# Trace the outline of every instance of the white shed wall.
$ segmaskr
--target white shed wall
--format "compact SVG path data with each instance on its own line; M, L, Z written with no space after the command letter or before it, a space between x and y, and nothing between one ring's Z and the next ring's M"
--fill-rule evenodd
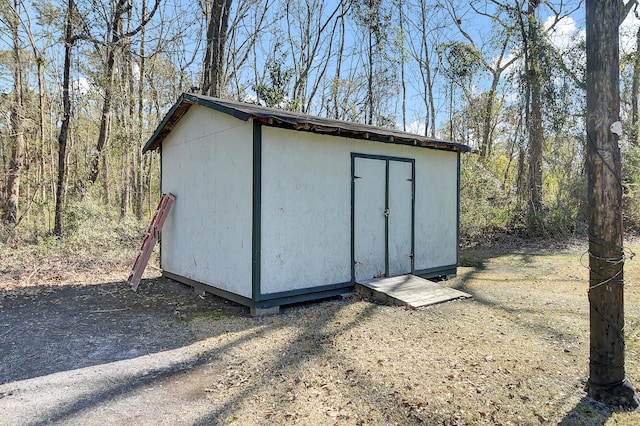
M176 274L220 288L248 298L252 297L252 216L253 124L207 108L194 105L178 123L162 144L162 193L172 193L177 197L162 231L161 263L164 270Z
M415 241L414 266L416 271L429 268L453 265L457 264L457 153L316 134L264 126L262 131L261 284L262 293L271 293L345 282L351 280L351 153L371 154L415 159L416 176L415 197Z
M445 151L422 149L416 157L415 184L415 242L414 265L416 271L438 267L456 265L457 261L458 239L458 201L457 194L458 188L457 153Z
M350 257L351 213L350 157L349 149L343 145L345 141L340 138L321 136L309 133L269 127L262 127L262 143L261 270L261 293L272 293L351 281Z

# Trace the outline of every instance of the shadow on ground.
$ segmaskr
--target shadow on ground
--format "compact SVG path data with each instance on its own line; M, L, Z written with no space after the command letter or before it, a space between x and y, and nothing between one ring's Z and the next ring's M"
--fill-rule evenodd
M118 361L182 347L198 340L191 329L185 326L186 322L198 316L223 318L227 316L248 315L248 309L211 295L202 298L193 293L191 288L166 279L158 278L151 280L144 280L135 294L125 282L37 288L28 295L8 296L0 295L0 384L47 375L54 373Z
M600 425L605 424L612 414L611 410L607 406L596 401L588 397L584 397L559 423L559 426L577 426Z
M35 296L23 296L4 299L0 325L6 329L0 338L5 362L0 373L4 386L0 385L0 408L3 402L10 408L9 413L22 424L52 424L82 418L91 423L98 418L104 419L103 407L117 400L132 398L151 389L165 389L164 393L154 395L174 402L178 380L195 380L199 398L207 397L199 381L211 383L207 367L224 358L232 348L263 338L292 320L301 326L296 338L287 345L294 352L285 352L275 357L273 364L264 369L298 368L300 360L322 356L336 330L320 333L346 303L327 303L323 308L326 316L296 319L300 306L290 306L291 317L285 315L262 319L246 318L238 322L236 330L231 323L220 331L237 333L236 337L221 345L207 346L195 351L184 350L188 346L198 346L203 336L197 336L185 322L193 318L222 319L237 316L248 317L248 309L208 294L204 299L197 296L188 287L166 280L160 279L142 284L138 293L132 293L124 283L111 283L92 286L70 287ZM193 424L215 424L220 417L228 416L238 404L269 388L271 377L258 375L246 389L220 406L207 407L193 420ZM147 425L163 418L162 403L154 402L130 407L129 402L121 404L129 416L139 415ZM376 307L372 304L353 321L360 322ZM355 322L346 322L337 331L345 330L354 326ZM402 401L388 401L402 411ZM122 420L117 414L109 413L109 418ZM298 351L305 351L304 358L293 354ZM67 396L56 390L68 388ZM158 357L147 357L142 355L160 353ZM173 356L171 349L179 349Z

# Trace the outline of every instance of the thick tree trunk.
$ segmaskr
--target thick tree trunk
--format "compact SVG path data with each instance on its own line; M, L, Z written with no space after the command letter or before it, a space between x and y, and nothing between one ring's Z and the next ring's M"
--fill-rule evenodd
M528 89L530 98L528 120L529 148L528 211L528 229L531 234L537 235L542 232L543 215L542 206L542 154L543 140L541 86L538 61L537 57L539 50L539 27L535 15L535 10L538 4L537 0L529 0L527 14L528 21L527 48L527 67Z
M588 395L609 405L637 407L638 403L633 389L625 380L624 301L623 267L624 263L622 215L621 159L618 141L621 130L619 112L620 108L618 26L620 15L620 0L586 0L587 76L587 163L589 208L589 265L590 269L589 292L590 314L590 375L587 387Z
M23 166L25 145L24 136L24 110L22 100L22 75L20 49L20 41L18 32L19 20L20 20L19 13L20 2L15 0L12 13L7 13L8 17L11 22L11 28L13 43L13 94L14 98L10 114L10 118L12 137L11 155L7 180L7 198L3 214L3 221L8 224L15 225L18 220L18 207L20 195L20 180Z
M207 28L207 46L205 55L202 93L209 96L220 97L224 72L223 68L225 48L226 44L229 18L232 0L214 0Z

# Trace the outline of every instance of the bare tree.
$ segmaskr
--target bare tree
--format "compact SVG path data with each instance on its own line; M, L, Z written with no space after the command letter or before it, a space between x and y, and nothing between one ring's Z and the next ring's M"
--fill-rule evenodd
M88 181L89 185L93 185L98 178L100 167L100 161L109 139L111 127L112 106L116 73L116 55L120 47L122 40L136 35L143 29L152 18L160 5L160 0L156 0L154 6L148 15L142 17L138 26L130 31L124 32L123 27L125 16L132 6L129 0L118 0L115 5L107 24L109 31L109 41L104 41L90 36L97 52L101 51L103 44L106 50L105 55L106 59L104 65L105 78L104 83L104 94L99 134L88 177ZM88 27L86 32L90 33Z
M434 87L437 72L434 69L431 56L435 50L431 47L436 45L438 40L437 36L442 28L441 24L432 23L431 19L435 14L433 9L433 5L429 5L426 0L419 0L417 4L412 8L410 15L405 17L410 25L406 28L408 45L411 56L418 66L421 89L421 95L425 110L424 123L425 129L424 134L427 136L435 137L436 131L436 110L434 94ZM416 20L410 17L415 16Z
M67 149L67 144L69 136L69 127L71 116L71 84L70 80L71 58L72 49L76 39L73 32L74 15L76 11L74 0L68 0L65 18L64 54L63 77L62 93L63 113L58 142L58 157L57 180L55 206L54 235L60 237L63 232L63 214L66 196L66 186L65 184L67 171L66 167Z
M267 27L271 24L268 19L268 14L272 7L274 0L259 1L255 0L242 0L237 3L237 9L232 20L229 24L225 57L224 76L223 81L225 85L230 84L234 87L232 91L237 99L241 99L245 88L241 80L242 72L246 67L249 58L255 58L256 50L256 45Z
M20 181L23 167L25 143L24 136L24 117L22 79L22 66L21 49L19 32L21 0L14 0L13 5L2 12L2 19L7 23L11 33L13 60L12 66L13 74L13 100L10 113L11 133L11 154L6 186L7 190L7 198L3 211L3 221L8 224L15 225L18 219L18 208L20 196Z
M144 143L144 107L146 72L146 60L145 56L146 52L146 26L142 28L140 35L139 70L139 74L137 92L137 132L135 140L141 145ZM134 182L135 202L134 209L136 218L141 221L143 214L143 203L144 189L143 168L144 162L141 157L142 151L137 146L134 150ZM146 0L142 0L141 5L141 12L143 16L146 15Z
M388 43L387 36L391 17L387 8L387 4L381 0L366 0L361 4L357 2L354 10L356 21L363 31L364 51L364 65L367 87L364 105L365 113L365 122L371 125L375 124L384 125L381 104L387 96L378 96L383 92L387 92L390 85L387 78L392 71L384 59L384 53Z
M310 1L303 4L296 1L286 0L285 15L287 23L289 50L292 57L294 82L292 96L297 105L300 112L308 113L315 95L326 72L331 59L333 43L336 31L337 20L341 20L348 9L350 5L344 5L342 0L330 12L328 16L324 16L324 2L317 0Z
M38 156L39 158L37 171L39 175L37 180L40 193L40 197L43 204L46 200L45 169L45 141L46 137L45 124L46 120L45 113L45 70L46 60L43 50L38 46L31 28L31 20L29 12L24 10L25 19L24 28L32 50L37 70L38 94L38 136L39 140L38 147Z
M406 64L407 55L406 52L405 33L404 26L405 21L404 4L404 0L397 0L398 18L399 32L396 42L395 40L396 46L400 51L400 55L401 87L401 110L403 131L407 131L407 115L406 111L407 105Z
M492 152L494 122L498 114L494 111L499 85L506 70L521 58L517 55L511 55L507 60L512 44L513 23L502 19L495 11L490 12L474 3L470 3L470 7L476 15L489 19L493 26L492 36L489 43L498 46L497 52L493 52L493 49L485 49L486 46L478 46L475 41L468 32L463 29L465 22L458 14L458 8L453 2L449 0L448 10L458 30L476 52L482 52L478 57L483 69L490 74L491 84L483 99L483 112L481 116L481 125L479 147L480 158L487 158ZM497 11L506 9L504 5L499 5Z
M634 52L632 61L633 65L632 83L631 92L631 105L632 109L631 114L631 129L629 133L629 139L632 144L636 146L640 146L639 133L639 125L640 127L639 116L638 98L640 95L640 26L636 32L636 51Z
M348 11L348 6L342 2L341 13L339 17L336 21L336 28L339 32L338 45L336 54L335 69L334 75L331 80L330 87L329 102L325 101L328 116L335 119L341 118L338 97L339 99L339 90L341 82L343 57L344 57L345 43L345 34L346 30L345 25L345 16Z

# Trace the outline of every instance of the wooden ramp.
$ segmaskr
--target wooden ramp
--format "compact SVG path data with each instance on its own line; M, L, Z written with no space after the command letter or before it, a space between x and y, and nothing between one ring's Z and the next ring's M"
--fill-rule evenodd
M379 278L360 282L356 282L355 288L357 292L366 296L385 303L409 306L415 308L444 302L456 299L469 298L473 296L458 290L442 286L434 282L412 275L404 275L402 276L383 278Z

